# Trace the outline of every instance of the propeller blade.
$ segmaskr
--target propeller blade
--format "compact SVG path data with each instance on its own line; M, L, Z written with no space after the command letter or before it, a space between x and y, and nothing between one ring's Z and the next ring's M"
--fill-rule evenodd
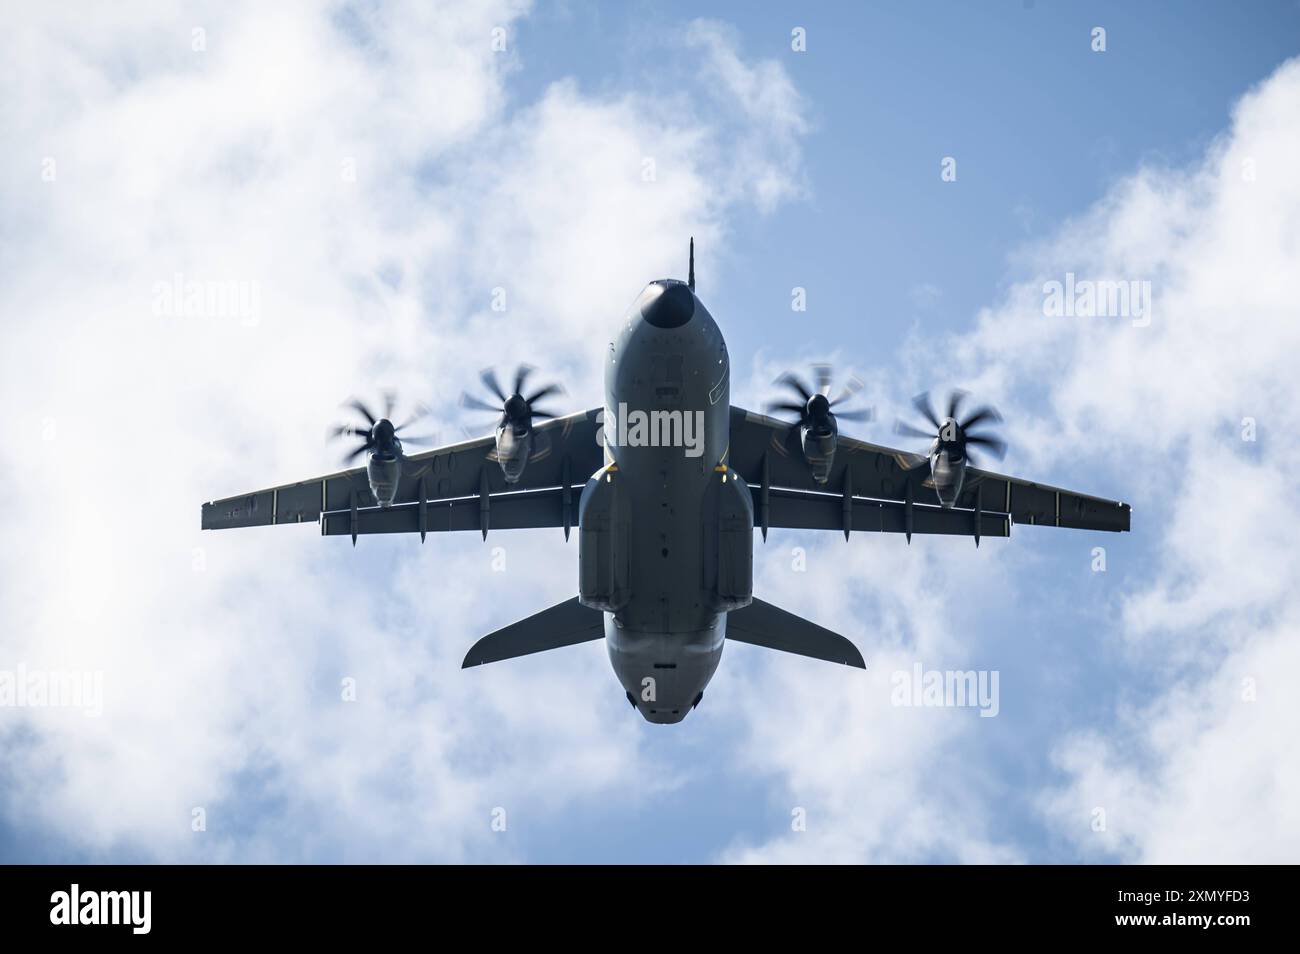
M391 420L392 415L396 400L396 395L394 391L390 390L384 390L383 395L385 410L382 418Z
M522 390L526 380L535 369L527 364L520 364L517 369L514 381L514 388L513 393L522 395Z
M840 420L855 421L870 421L874 419L874 409L870 408L860 409L840 412L836 412L835 417Z
M363 403L358 399L353 399L346 405L355 409L365 417L371 427L376 423L376 419Z
M851 376L845 383L843 388L840 393L830 404L832 408L847 401L862 390L864 386L863 382L855 376Z
M347 436L368 437L368 431L361 429L359 425L345 424L340 424L331 428L329 432L329 436L332 440Z
M499 383L493 368L487 368L482 371L480 375L480 379L488 390L498 398L503 406L509 398L503 391Z
M437 440L437 434L425 434L427 435L409 436L405 436L400 439L403 444L410 444L418 446L428 446L434 444Z
M955 389L950 392L947 413L948 418L956 419L959 407L964 398L967 396L967 392L959 389Z
M480 379L487 390L499 400L499 404L494 405L465 392L461 393L460 407L493 413L500 416L487 428L494 429L509 422L514 426L523 426L524 418L511 422L506 413L506 407L516 396L527 405L528 415L533 418L552 419L562 415L551 411L533 407L534 402L566 393L562 384L556 383L543 385L528 396L524 396L524 390L530 377L536 370L533 366L523 363L517 366L512 380L513 392L507 396L493 368L484 369L480 374Z
M369 444L362 444L356 448L350 453L344 457L344 463L350 463L363 453L369 449Z
M558 384L551 384L542 388L524 399L531 406L534 402L546 397L565 393L563 387Z
M935 435L900 420L895 422L895 432L904 436L912 437L930 440L934 439Z
M420 404L416 409L403 423L395 428L395 431L399 432L429 415L430 411L426 406Z
M913 405L934 428L936 432L940 426L940 422L933 408L931 401L929 391L916 396L913 400Z
M792 373L787 373L778 378L774 383L777 385L783 385L789 387L797 393L805 404L812 397L812 393L804 383Z
M1006 442L998 438L985 435L966 435L966 447L981 447L986 448L988 452L1000 460L1004 458L1007 450Z
M1003 419L997 410L990 406L983 406L978 409L965 421L960 424L961 428L965 431L985 421L1001 422Z
M492 405L470 394L463 392L459 402L461 407L468 408L496 413L502 413L502 407Z
M830 390L833 370L831 365L827 363L818 363L811 366L814 374L817 392L824 396L828 396Z
M782 411L792 413L802 418L806 407L805 405L792 402L775 402L767 405L766 409L769 413L773 412Z

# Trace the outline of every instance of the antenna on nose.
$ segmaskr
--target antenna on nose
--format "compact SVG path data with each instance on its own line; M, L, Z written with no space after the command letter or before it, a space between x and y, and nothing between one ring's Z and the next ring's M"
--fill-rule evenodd
M688 286L692 292L695 290L694 252L693 237L691 237L690 242L689 265L688 282Z

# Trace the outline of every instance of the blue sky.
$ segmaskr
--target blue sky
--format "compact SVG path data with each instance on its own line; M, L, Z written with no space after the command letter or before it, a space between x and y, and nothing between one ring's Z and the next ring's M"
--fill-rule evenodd
M0 672L17 664L105 671L105 715L0 708L0 857L6 860L379 861L1026 861L1296 860L1300 826L1285 794L1300 774L1276 675L1290 671L1295 582L1285 524L1264 502L1294 497L1294 451L1269 437L1293 426L1296 388L1284 361L1300 321L1276 276L1295 269L1297 69L1300 5L1276 5L1015 3L867 4L794 12L780 4L454 4L433 15L384 4L264 15L239 4L97 16L88 41L72 13L31 16L0 49L8 87L30 94L4 103L4 314L4 395L42 451L35 463L8 449L10 531L41 542L5 558ZM648 279L684 273L688 235L696 234L699 292L729 340L735 404L759 405L777 371L826 357L863 378L879 419L852 432L881 444L915 392L961 385L1002 407L1012 450L1001 470L1134 504L1129 536L1017 527L1010 541L843 539L778 531L756 546L756 594L851 636L869 661L866 675L731 644L699 710L678 727L649 726L627 707L599 643L461 673L458 659L477 636L572 593L577 549L554 534L364 541L354 550L287 527L199 535L200 501L332 470L320 438L340 399L387 385L433 406L444 438L461 436L454 398L482 365L527 359L566 379L574 408L598 405L599 355L621 312ZM1041 311L1041 283L1069 272L1153 281L1158 309L1150 330L1099 321L1051 324ZM1000 714L891 706L890 675L912 667L1000 672ZM149 314L150 288L175 274L257 283L262 311L250 316ZM144 407L168 463L155 473L112 436ZM360 702L340 703L339 678L358 680ZM497 286L511 295L504 316L486 304ZM659 182L639 181L643 157L656 158ZM1242 417L1259 421L1258 440L1237 438ZM792 288L807 288L808 312L791 312ZM807 52L790 50L791 28L806 28ZM486 48L494 26L509 39L504 54ZM957 181L940 181L943 157L957 159ZM1106 28L1106 52L1090 49L1092 27ZM488 568L494 545L509 559L503 574ZM488 827L496 807L509 813L505 833Z
M925 331L962 327L1002 289L1015 248L1096 202L1116 179L1153 157L1179 166L1197 157L1223 128L1234 99L1296 52L1300 10L1294 3L1263 4L1248 11L1225 4L953 3L815 5L795 15L781 4L703 4L639 3L613 10L602 4L563 3L563 12L540 10L521 25L519 41L524 68L509 84L521 100L532 99L547 84L571 76L595 92L648 83L702 97L689 66L671 58L680 25L698 16L717 17L735 26L748 55L778 58L807 100L813 129L805 141L804 166L811 195L773 215L747 214L736 223L719 271L708 275L711 306L726 319L729 344L739 354L751 353L773 337L785 344L790 286L810 288L810 314L829 343L836 333L869 330L872 348L891 352L915 326ZM958 186L945 189L937 171L944 155L958 158ZM790 53L790 30L797 25L807 28L808 51ZM1105 26L1108 50L1099 56L1089 48L1090 29ZM920 308L914 291L927 285L943 292L932 307Z

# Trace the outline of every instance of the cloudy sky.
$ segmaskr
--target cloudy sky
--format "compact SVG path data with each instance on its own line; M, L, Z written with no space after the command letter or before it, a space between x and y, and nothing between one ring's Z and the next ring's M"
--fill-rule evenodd
M1291 530L1300 522L1296 355L1300 345L1300 9L1293 5L993 3L793 13L785 4L571 3L552 4L86 4L6 9L0 48L0 386L10 438L0 444L0 670L102 673L102 708L0 706L0 859L11 861L1295 861L1300 855L1300 759L1292 683L1300 664L1300 588ZM1007 419L1008 472L1132 503L1134 533L1121 536L1022 527L1006 542L777 533L756 548L756 594L849 635L868 659L866 674L731 643L702 707L679 726L651 726L629 709L598 642L462 673L458 663L477 636L574 593L577 549L556 531L419 540L319 538L312 526L201 534L201 501L335 470L325 433L344 397L391 388L430 407L446 440L464 434L455 399L480 367L530 361L566 383L572 411L599 405L600 355L622 312L649 279L684 273L687 236L696 236L699 291L731 343L734 402L756 408L779 370L824 358L860 375L880 420L854 432L879 443L918 390L962 386L997 404ZM1067 277L1152 283L1151 318L1046 316L1043 285ZM894 674L915 668L999 673L999 711L895 705ZM175 283L244 290L232 309L172 300Z

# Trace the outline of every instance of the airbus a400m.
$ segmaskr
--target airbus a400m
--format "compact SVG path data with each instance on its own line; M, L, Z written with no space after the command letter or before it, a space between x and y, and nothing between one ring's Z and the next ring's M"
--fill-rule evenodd
M752 563L755 528L765 541L770 528L872 533L933 534L981 538L1010 536L1012 524L1113 531L1130 529L1128 505L999 474L975 466L973 455L986 451L1000 458L1006 446L989 428L1001 419L990 406L963 412L965 394L952 392L940 414L924 394L914 402L929 428L900 424L899 433L928 441L920 453L871 444L841 434L840 421L866 420L870 412L851 406L856 388L852 382L833 399L830 369L819 365L810 382L790 373L777 382L788 395L768 408L779 419L731 405L728 350L720 329L695 292L693 249L688 280L654 280L637 296L605 351L604 406L555 418L540 404L558 393L555 385L529 390L530 369L520 368L508 394L491 371L481 375L495 402L466 396L464 404L498 415L493 434L408 455L403 427L357 403L365 424L354 428L366 466L203 504L202 527L211 529L318 522L322 535L352 537L384 533L493 532L524 528L578 529L577 595L478 640L463 660L466 668L602 638L628 701L651 723L677 723L699 704L729 639L865 669L862 655L849 639L754 597Z

